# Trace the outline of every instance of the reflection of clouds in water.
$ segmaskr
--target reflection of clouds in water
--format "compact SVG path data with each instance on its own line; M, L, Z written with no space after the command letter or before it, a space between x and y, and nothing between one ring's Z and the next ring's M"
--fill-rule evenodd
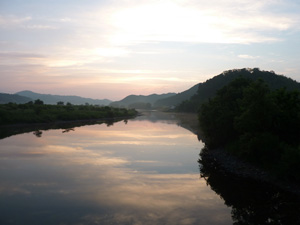
M14 145L9 141L2 141L6 155L1 150L0 155L1 162L7 162L1 164L2 168L1 177L3 185L0 190L0 196L11 196L26 195L29 199L42 199L54 201L54 204L45 208L57 216L57 205L72 210L78 210L76 224L196 224L227 224L231 222L230 211L213 191L207 186L205 181L199 178L199 173L185 173L179 174L175 172L159 173L158 167L177 168L178 164L184 164L183 155L195 156L195 164L198 168L197 159L199 151L191 151L191 148L202 148L194 135L185 129L169 124L151 123L144 121L131 122L126 125L120 122L109 128L100 125L81 127L74 132L57 135L58 131L50 131L43 133L43 137L39 139L30 138L27 134L13 137ZM34 201L29 201L28 205L35 209ZM149 170L142 171L147 165ZM116 146L116 149L112 149L112 145ZM15 154L7 155L11 151ZM141 149L142 146L150 146Z
M25 181L13 189L7 189L11 195L22 194L39 196L47 193L51 196L60 196L59 199L75 199L78 204L86 204L108 209L110 215L100 213L87 214L81 215L82 219L89 224L106 224L105 219L108 224L124 224L128 223L137 224L197 224L200 222L211 224L223 221L230 221L229 209L223 206L221 201L206 185L205 180L199 180L199 174L163 174L143 173L124 168L116 168L114 163L101 164L101 166L91 159L88 159L89 163L82 164L81 157L74 159L64 160L65 164L53 163L54 166L61 166L56 170L60 171L61 180L56 183L41 183L37 174L37 181L32 183ZM51 180L51 176L58 176L53 174L43 174L47 180ZM96 160L107 160L107 156ZM211 214L215 215L208 219L207 216ZM119 161L111 158L110 162Z
M15 195L20 195L18 194L25 195L30 195L31 193L28 189L20 187L18 187L14 185L5 184L1 184L0 191L0 195L10 195L8 196Z
M196 179L196 175L148 175L142 174L142 179L134 177L128 182L119 186L111 187L107 193L101 193L96 199L101 205L105 204L110 208L119 207L121 209L111 215L109 221L115 224L125 224L130 222L133 224L219 224L228 224L230 220L229 210L220 203L220 199L216 196L207 188L205 183ZM89 215L84 219L91 222L99 221L105 221L105 216L95 214ZM213 215L209 219L207 215Z
M86 194L86 196L80 196L85 199L89 199L100 206L109 209L110 215L107 222L114 224L124 224L128 223L137 224L194 224L197 220L197 224L207 222L206 224L211 224L215 223L220 224L225 221L230 221L229 209L223 206L219 197L212 193L203 180L199 180L199 174L155 174L135 173L129 170L107 170L101 175L101 179L91 174L92 178L98 180L101 184L92 183L90 186L85 185L85 187L77 186L78 189ZM95 225L98 220L99 224L103 224L107 215L97 214L89 214L83 218ZM207 218L207 215L213 215L211 218Z

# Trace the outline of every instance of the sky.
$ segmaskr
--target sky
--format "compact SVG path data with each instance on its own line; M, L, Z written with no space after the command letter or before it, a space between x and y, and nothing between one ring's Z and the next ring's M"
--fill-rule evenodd
M263 70L271 70L300 82L300 0L155 0L10 0L0 0L0 93L14 93L25 90L46 94L73 95L99 99L119 100L131 94L144 95L156 93L181 92L226 70L257 67Z

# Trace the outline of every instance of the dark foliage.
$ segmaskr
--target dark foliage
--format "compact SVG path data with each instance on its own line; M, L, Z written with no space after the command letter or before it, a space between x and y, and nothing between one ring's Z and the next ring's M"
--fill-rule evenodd
M34 103L30 102L26 104L18 104L12 103L0 105L0 125L15 124L38 123L43 123L61 121L85 120L98 119L102 119L122 117L131 117L137 115L137 112L133 109L112 108L107 106L103 107L90 105L74 105L70 104L62 105L46 105L40 100L36 100Z
M252 69L248 68L242 69L237 69L226 71L210 79L203 83L199 83L197 94L193 95L189 100L186 100L179 104L177 108L178 111L187 112L197 112L202 103L206 102L210 98L214 97L219 89L220 89L239 77L248 78L246 79L256 80L260 78L264 80L271 90L275 90L284 87L288 90L296 90L294 89L300 90L300 84L293 80L284 76L275 74L273 71L269 72L270 71L262 71L257 68Z
M210 148L222 147L231 152L268 170L272 171L285 178L300 182L300 92L296 90L290 91L284 88L273 90L261 79L255 81L241 77L233 81L218 91L215 97L202 105L199 112L199 117L200 125L203 131L206 145Z
M263 225L281 225L300 224L300 216L299 212L300 208L300 200L298 196L278 188L274 185L255 180L250 178L240 177L224 172L216 162L206 157L205 151L210 151L206 149L203 149L199 163L201 176L205 179L207 183L224 201L227 206L231 208L231 214L234 225L252 225L256 224Z

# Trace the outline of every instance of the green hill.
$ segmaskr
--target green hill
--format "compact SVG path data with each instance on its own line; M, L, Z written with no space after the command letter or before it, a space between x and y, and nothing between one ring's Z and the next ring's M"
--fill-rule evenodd
M159 100L155 102L154 106L157 107L170 107L179 105L182 102L189 99L194 95L197 93L198 87L199 84L197 84L187 90L172 96L166 98L160 99Z
M6 104L11 102L12 103L23 104L28 102L33 100L32 99L27 97L18 95L16 94L12 94L0 93L0 104Z
M226 71L204 82L199 84L198 89L196 94L192 96L189 100L184 101L176 108L180 111L189 112L197 112L200 105L216 95L217 91L235 79L241 77L248 78L252 80L256 80L259 78L263 79L270 88L271 90L275 90L284 87L288 90L296 90L294 89L300 90L300 84L296 81L282 75L278 75L271 71L262 71L257 68L251 69L246 68L242 69L235 69Z

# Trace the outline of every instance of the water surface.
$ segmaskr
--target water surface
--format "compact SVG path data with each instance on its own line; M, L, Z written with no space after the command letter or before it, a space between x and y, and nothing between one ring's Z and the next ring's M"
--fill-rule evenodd
M238 225L283 225L300 224L300 204L299 197L281 190L273 185L234 176L217 169L204 161L198 164L199 154L203 146L197 131L197 120L195 115L182 115L154 112L148 112L143 116L133 119L116 122L95 122L87 124L78 123L72 124L54 124L43 127L24 127L0 128L0 204L0 225L77 225L120 224L151 225L156 224L185 225L194 224L227 225L231 224Z
M221 198L207 184L206 180L201 178L199 172L198 156L203 144L191 130L188 125L181 124L176 117L164 114L150 113L145 116L108 125L104 124L87 125L70 129L58 129L42 130L15 135L0 140L0 208L1 212L0 224L152 224L232 224L231 207L226 206Z

